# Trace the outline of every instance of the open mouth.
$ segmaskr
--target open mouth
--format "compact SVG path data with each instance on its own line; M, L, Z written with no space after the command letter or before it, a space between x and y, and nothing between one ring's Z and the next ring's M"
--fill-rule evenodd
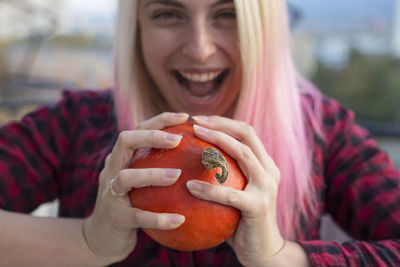
M228 69L223 71L218 71L203 73L193 73L181 71L174 71L175 75L179 83L193 96L197 98L204 99L208 99L212 97L219 90L225 79L229 71Z

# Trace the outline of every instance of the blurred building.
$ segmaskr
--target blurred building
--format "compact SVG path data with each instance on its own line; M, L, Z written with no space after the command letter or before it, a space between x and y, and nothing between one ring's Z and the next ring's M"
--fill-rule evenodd
M394 8L393 29L393 36L392 47L394 56L395 56L398 58L400 58L400 0L395 0Z
M112 38L114 34L114 24L117 0L94 0L90 1L70 0L65 0L65 14L60 21L60 34L87 34L93 36L107 38Z
M113 0L80 1L74 0L0 0L0 124L19 118L38 105L55 102L64 88L87 88L98 89L112 86L112 72L113 68L112 51L112 41L113 17L112 8L103 10L104 16L100 12L89 12L85 7L89 4L93 5L107 1L111 8ZM85 44L85 40L89 42Z
M65 15L63 11L64 0L31 0L27 1L19 0L0 0L0 40L10 40L23 38L33 34L46 34L53 31L56 28L60 26L58 22Z
M301 20L293 31L294 37L294 55L298 66L301 72L308 76L312 74L316 65L313 61L318 61L333 69L341 69L346 67L352 50L358 51L363 54L375 55L396 53L400 54L400 0L387 0L383 2L361 0L349 2L342 0L333 2L317 1L288 0L298 9L301 14ZM364 8L359 8L361 3ZM311 50L314 55L309 54ZM306 60L306 63L301 61Z

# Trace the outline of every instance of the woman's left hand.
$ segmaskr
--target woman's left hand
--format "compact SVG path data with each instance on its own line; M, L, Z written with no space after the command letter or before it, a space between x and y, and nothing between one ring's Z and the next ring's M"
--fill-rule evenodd
M281 250L285 242L278 228L276 214L276 208L280 175L279 170L272 159L268 154L252 127L242 122L217 116L206 117L198 116L194 118L196 124L194 128L197 137L211 143L215 144L236 160L240 168L247 179L248 184L243 191L221 186L217 186L195 180L189 182L188 187L192 194L199 198L235 207L241 211L241 218L237 229L233 236L228 240L240 262L246 266L261 266Z

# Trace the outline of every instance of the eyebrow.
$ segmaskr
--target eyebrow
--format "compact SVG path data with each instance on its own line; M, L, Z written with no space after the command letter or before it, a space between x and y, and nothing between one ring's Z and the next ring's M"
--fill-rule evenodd
M173 6L182 8L184 7L183 4L177 1L171 0L148 0L145 5L145 7L146 7L152 4L159 4L169 6Z
M217 3L212 4L212 8L213 7L224 4L229 3L233 3L233 0L220 0L216 2Z
M152 4L159 4L169 6L173 6L183 8L184 6L181 2L173 0L148 0L145 5L145 7L146 7ZM231 3L234 1L232 0L218 0L216 3L212 4L212 7L214 7L222 4Z

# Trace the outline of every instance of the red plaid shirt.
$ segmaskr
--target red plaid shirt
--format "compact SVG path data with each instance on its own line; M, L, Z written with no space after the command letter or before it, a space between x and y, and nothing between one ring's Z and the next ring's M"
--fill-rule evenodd
M300 217L303 226L299 242L306 250L314 266L400 266L400 176L385 153L379 150L367 132L353 123L353 113L345 109L332 99L324 98L322 105L321 127L324 135L324 139L314 133L315 151L313 176L318 194L318 217L306 219ZM58 198L60 202L59 215L63 217L86 217L92 212L96 197L99 173L103 167L105 157L111 150L118 134L114 112L112 92L108 91L67 91L57 104L40 108L24 117L20 122L13 122L2 127L0 131L0 207L6 210L29 213L42 203ZM138 245L128 258L115 266L230 266L241 266L231 248L225 243L207 251L189 252L179 252L161 246L140 231ZM342 228L347 231L354 240L341 244L334 242L324 242L319 240L321 216L328 212ZM316 101L311 96L306 94L305 99L312 110Z

